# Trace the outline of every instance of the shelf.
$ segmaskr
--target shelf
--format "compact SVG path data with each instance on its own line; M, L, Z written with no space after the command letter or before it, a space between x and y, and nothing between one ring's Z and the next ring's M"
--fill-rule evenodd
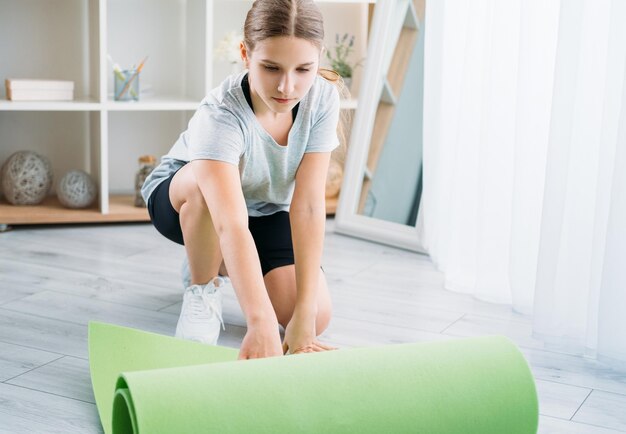
M101 107L97 100L89 98L70 101L20 101L0 100L0 111L97 111L101 109Z
M96 205L86 209L68 209L61 205L56 197L50 195L42 204L31 206L14 206L4 201L0 201L0 224L8 224L12 225L23 224L47 224L70 223L123 222L149 221L148 209L135 207L133 203L133 196L111 196L110 201L110 213L102 214Z
M197 108L198 103L206 94L205 36L207 25L207 2L202 0L167 1L139 0L106 0L107 25L105 30L106 38L106 53L123 69L127 69L149 56L139 76L139 89L150 88L160 100L164 99L167 103L193 100L197 101L192 109ZM107 95L113 92L114 87L111 63L106 63L105 74ZM164 110L160 104L134 108L131 104L121 103L113 107L123 107L122 110ZM191 105L184 106L174 105L173 110L187 110ZM167 98L173 94L178 98Z
M125 101L127 102L109 100L104 105L104 109L111 111L194 111L199 107L201 100L186 100L174 98L160 97L162 98L148 98L138 101Z
M253 0L58 0L54 2L30 1L5 3L0 18L0 39L19 43L0 46L0 80L11 77L68 80L74 81L74 101L8 101L0 88L0 166L14 151L31 150L49 158L57 181L68 170L85 170L99 185L99 197L95 206L86 210L65 209L53 196L37 206L12 206L0 199L0 225L93 222L148 221L147 212L131 205L138 156L149 154L159 157L168 152L208 93L233 71L229 63L214 58L214 50L224 36L234 30L240 30ZM325 38L323 44L329 47L335 43L335 34L355 34L354 60L365 58L367 47L367 22L375 0L318 0L324 18ZM123 70L149 56L140 76L140 102L114 102L112 66L107 60L108 53ZM340 101L341 110L355 110L359 104L357 87L352 98ZM329 212L333 212L337 204L329 200ZM358 70L354 83L360 83Z
M200 106L200 100L185 100L173 98L153 98L135 102L118 102L110 100L103 104L99 103L95 99L91 99L68 101L18 101L0 100L0 111L98 111L102 110L115 111L194 111Z
M0 17L0 58L0 78L2 85L0 92L0 100L5 98L4 80L8 78L19 78L65 80L74 81L74 96L78 101L60 103L56 102L36 103L34 110L94 110L88 106L81 106L80 103L91 102L88 98L99 93L99 78L97 73L99 66L99 37L97 31L91 24L99 20L98 0L60 0L55 2L17 1L2 2ZM23 102L12 102L18 106L9 107L10 110L33 110L32 105L22 106ZM0 101L3 110L8 110L4 101Z

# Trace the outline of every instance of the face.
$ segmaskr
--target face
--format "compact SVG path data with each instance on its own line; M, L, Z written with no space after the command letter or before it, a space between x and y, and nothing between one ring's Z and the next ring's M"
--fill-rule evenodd
M281 36L268 38L257 44L253 52L247 52L245 45L241 44L242 58L249 71L249 80L252 93L257 94L268 109L276 113L287 113L305 96L313 84L319 67L320 51L314 44L305 39Z

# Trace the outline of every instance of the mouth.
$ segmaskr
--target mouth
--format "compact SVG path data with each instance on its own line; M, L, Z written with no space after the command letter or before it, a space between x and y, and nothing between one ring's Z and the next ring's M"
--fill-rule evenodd
M272 97L273 100L280 104L286 104L292 101L292 99L284 99L280 98Z

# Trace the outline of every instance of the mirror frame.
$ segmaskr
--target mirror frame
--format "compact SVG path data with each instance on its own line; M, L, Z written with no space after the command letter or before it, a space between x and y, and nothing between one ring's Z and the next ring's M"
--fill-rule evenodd
M418 38L423 37L419 17L413 0L378 0L375 7L367 51L368 55L365 67L359 100L354 119L344 170L344 174L335 221L335 232L341 233L426 254L421 242L423 225L423 210L420 202L415 226L410 226L358 214L356 211L359 204L374 125L378 108L386 81L389 65L385 60L390 58L396 49L398 29L393 29L391 24L397 21L398 11L403 9L414 16L418 33Z

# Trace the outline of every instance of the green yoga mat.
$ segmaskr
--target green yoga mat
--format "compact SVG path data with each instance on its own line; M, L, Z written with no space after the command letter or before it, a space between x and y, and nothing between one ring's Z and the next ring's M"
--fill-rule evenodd
M89 351L91 375L97 406L105 433L359 433L492 434L536 434L538 423L538 403L533 377L522 354L508 338L498 336L350 349L241 361L236 360L238 350L206 345L105 323L91 322L89 326Z

